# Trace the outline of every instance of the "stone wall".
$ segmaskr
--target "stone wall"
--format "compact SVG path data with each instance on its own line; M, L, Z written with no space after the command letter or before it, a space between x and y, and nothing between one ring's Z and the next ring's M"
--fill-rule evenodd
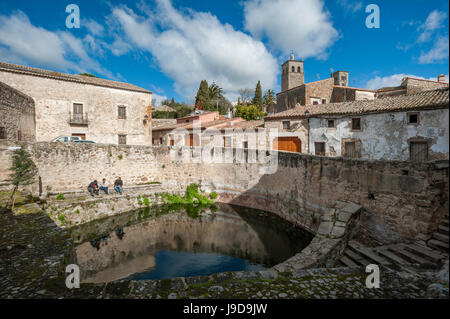
M151 94L85 84L54 79L1 71L0 76L1 81L33 98L35 102L36 116L36 141L49 141L59 136L77 134L85 134L87 140L92 140L99 143L118 143L118 135L126 135L126 143L133 145L151 145L151 124L143 124L144 117L148 112L147 108L151 105ZM87 114L88 125L79 125L69 124L70 115L73 111L73 103L83 104L83 113ZM126 119L118 119L118 105L126 107ZM151 120L151 110L149 116Z
M0 139L16 141L19 139L23 141L35 141L36 138L35 133L35 109L34 100L30 97L7 85L1 82L0 83L0 131Z
M427 239L436 228L448 203L448 160L441 163L420 163L389 161L375 161L322 157L293 153L273 152L278 166L273 174L266 174L265 164L251 163L211 164L200 163L198 155L189 163L170 157L179 152L169 147L161 147L73 144L32 143L25 146L33 155L41 176L44 192L50 187L52 192L75 190L86 191L87 184L94 179L106 178L111 184L116 176L121 176L125 186L154 181L160 182L166 191L182 191L190 182L200 183L206 192L216 191L221 201L270 211L293 223L298 224L314 232L317 230L321 216L338 201L347 201L361 205L369 217L368 222L378 227L369 227L373 233L387 242L393 239L386 230L409 239ZM0 149L0 178L7 175L7 163L12 152L4 144ZM241 149L245 158L252 157L250 151ZM183 148L188 156L192 148ZM31 189L37 193L37 184ZM266 152L262 152L260 156L267 156Z
M401 87L406 87L406 94L415 94L423 91L436 89L450 86L447 82L442 82L432 81L426 80L407 77L402 81Z

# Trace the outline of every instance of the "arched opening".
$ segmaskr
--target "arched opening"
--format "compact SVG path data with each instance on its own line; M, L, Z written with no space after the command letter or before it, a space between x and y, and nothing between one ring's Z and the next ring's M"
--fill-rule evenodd
M292 72L295 72L295 68L296 67L292 66Z

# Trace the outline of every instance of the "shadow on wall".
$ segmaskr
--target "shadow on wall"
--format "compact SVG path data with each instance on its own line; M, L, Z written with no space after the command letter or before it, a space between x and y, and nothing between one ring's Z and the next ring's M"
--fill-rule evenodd
M293 153L279 152L277 173L259 177L252 187L238 194L225 188L217 190L222 201L237 205L260 209L274 213L291 222L315 233L321 216L338 201L352 202L361 205L364 210L364 218L361 218L361 226L368 232L367 237L371 237L383 243L396 242L400 240L428 240L443 217L448 205L448 161L421 163L390 161L373 161L354 159L322 157Z

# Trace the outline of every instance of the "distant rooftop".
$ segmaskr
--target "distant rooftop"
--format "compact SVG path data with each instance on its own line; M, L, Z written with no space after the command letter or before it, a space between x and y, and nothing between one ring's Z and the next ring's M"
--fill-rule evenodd
M372 100L362 100L346 102L298 106L294 108L265 117L264 120L274 120L286 118L305 118L326 115L344 115L361 114L380 113L400 111L442 108L449 108L449 87L438 89L420 92L415 94L395 96Z
M152 92L134 85L127 83L103 79L95 77L86 76L80 75L74 75L68 74L36 68L2 62L0 62L0 71L9 72L41 77L58 80L73 82L83 84L88 84L98 86L120 89L125 90L151 94Z

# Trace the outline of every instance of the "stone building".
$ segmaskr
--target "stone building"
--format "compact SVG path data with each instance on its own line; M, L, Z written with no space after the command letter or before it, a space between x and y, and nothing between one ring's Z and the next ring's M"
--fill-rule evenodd
M294 150L288 149L286 145L282 145L277 149L307 153L322 156L337 156L383 160L405 160L422 161L448 159L449 153L449 87L440 89L425 91L413 94L388 97L367 101L358 101L301 106L280 113L274 114L265 118L265 127L278 127L281 131L284 138L291 147L300 142L300 147Z
M198 134L208 129L217 128L238 122L245 121L241 118L235 118L229 119L221 115L217 112L205 112L203 113L193 114L185 117L176 119L177 123L169 125L163 125L153 128L152 132L153 144L158 145L179 145L181 144L187 146L199 146L204 143L204 141L200 142L201 138ZM199 129L198 133L194 130Z
M400 86L392 87L387 87L381 88L376 91L376 98L382 98L392 96L403 95L408 94L412 94L428 90L449 87L449 84L445 80L445 75L442 74L437 77L437 81L416 78L408 77L404 77L401 82Z
M15 89L1 82L0 83L0 140L19 141L36 141L35 130L36 124L35 121L35 107L34 100L30 97Z
M275 113L294 108L297 104L301 105L314 104L325 104L329 103L362 100L370 100L375 98L375 91L365 89L349 87L349 73L346 71L337 71L331 74L331 77L326 79L308 83L304 83L304 61L295 60L294 56L292 53L290 59L282 64L281 87L282 91L277 94L277 103L272 104L268 109L268 113Z
M23 66L0 62L0 81L29 96L34 100L35 108L35 141L49 141L59 136L79 136L83 139L92 140L98 143L144 145L151 145L151 108L152 92L130 84L86 76L66 74Z

